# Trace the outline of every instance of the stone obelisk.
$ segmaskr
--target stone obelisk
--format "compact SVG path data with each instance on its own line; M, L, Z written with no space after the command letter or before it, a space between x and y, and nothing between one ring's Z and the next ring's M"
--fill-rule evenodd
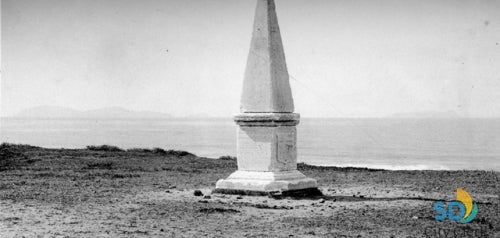
M246 69L241 100L240 113L233 118L239 127L237 134L237 158L238 170L230 175L227 179L222 179L217 182L215 192L225 193L258 195L276 191L285 192L295 192L318 193L316 180L307 177L297 170L297 149L296 145L297 137L296 126L299 122L299 114L294 113L294 107L282 42L276 14L274 0L257 0L257 4L251 44Z

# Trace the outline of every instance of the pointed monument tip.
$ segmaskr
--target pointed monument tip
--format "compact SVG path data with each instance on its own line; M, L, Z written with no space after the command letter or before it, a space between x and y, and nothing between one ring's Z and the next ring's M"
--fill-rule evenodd
M285 57L275 6L273 0L258 0L256 10L251 43L245 75L241 104L241 112L294 112L293 100L290 86Z

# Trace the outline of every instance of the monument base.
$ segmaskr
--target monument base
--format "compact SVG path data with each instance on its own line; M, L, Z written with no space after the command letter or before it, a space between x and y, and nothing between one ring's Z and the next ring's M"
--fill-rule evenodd
M270 171L237 171L232 174L226 179L219 180L216 184L216 189L212 192L216 193L248 195L269 195L278 192L286 196L298 196L302 197L307 196L320 196L321 192L317 188L317 184L316 180L307 177L297 170L290 171L278 171L274 172Z

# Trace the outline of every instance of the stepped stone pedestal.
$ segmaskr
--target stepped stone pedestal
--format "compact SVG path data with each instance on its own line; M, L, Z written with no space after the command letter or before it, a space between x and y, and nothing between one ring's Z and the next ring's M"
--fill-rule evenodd
M233 118L238 126L237 139L237 156L238 170L230 175L227 179L222 179L217 182L214 192L236 194L261 195L276 192L305 195L317 195L321 194L317 187L316 180L307 177L297 170L297 133L296 126L299 122L300 117L298 113L294 113L294 106L279 28L273 0L257 0L257 5L252 38L243 85L240 113Z
M225 190L230 193L241 193L245 194L254 192L261 193L280 191L300 190L312 188L316 188L316 180L307 177L297 170L296 160L297 156L296 141L297 137L296 126L299 121L299 114L293 113L243 113L235 117L235 122L239 125L237 139L237 156L238 170L229 176L227 179L219 180L216 185L216 190Z

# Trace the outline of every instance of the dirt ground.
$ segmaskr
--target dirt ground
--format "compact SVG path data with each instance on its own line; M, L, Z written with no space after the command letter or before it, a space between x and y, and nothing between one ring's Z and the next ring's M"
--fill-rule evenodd
M49 149L27 146L3 144L0 149L0 237L346 237L500 237L500 173L489 171L393 171L352 168L320 167L299 164L299 170L308 176L317 179L324 196L305 199L281 198L211 194L217 180L226 177L237 168L234 158L211 159L198 157L187 152L137 149L125 151L106 148L74 149ZM438 200L450 201L455 199L456 188L463 188L470 193L479 210L477 217L471 223L463 224L454 221L436 221L433 205ZM194 190L200 190L204 195L195 197Z

